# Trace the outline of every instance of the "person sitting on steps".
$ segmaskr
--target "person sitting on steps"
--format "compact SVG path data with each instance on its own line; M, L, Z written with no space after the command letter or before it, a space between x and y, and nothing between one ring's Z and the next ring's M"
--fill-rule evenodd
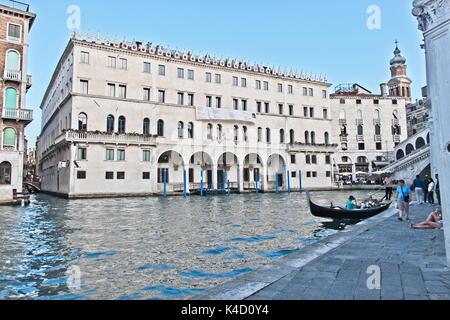
M424 222L417 224L412 224L411 227L413 229L441 229L443 226L442 214L441 207L438 206L434 212L432 212Z

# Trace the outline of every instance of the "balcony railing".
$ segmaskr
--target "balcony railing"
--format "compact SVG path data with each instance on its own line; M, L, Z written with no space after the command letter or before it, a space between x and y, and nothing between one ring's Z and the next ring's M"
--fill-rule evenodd
M394 135L393 137L394 143L400 143L401 141L401 136L399 135Z
M291 144L287 146L287 152L305 152L303 151L312 152L335 152L339 145L335 144L314 144L294 143L296 144Z
M20 82L22 79L21 71L19 70L9 70L5 69L5 73L4 76L5 80L15 81Z
M115 144L136 145L143 145L156 146L156 137L154 136L138 134L120 134L116 133L96 132L91 132L73 131L71 130L64 133L56 139L55 144L63 141L72 142L97 143L111 143Z
M2 118L6 119L10 119L20 121L32 121L33 119L33 110L17 109L8 109L4 108L2 114Z
M378 142L382 142L382 136L380 135L375 135L374 138L375 142L380 143Z
M340 136L340 141L343 142L348 142L348 137L346 136Z
M400 124L400 120L398 119L393 119L392 121L392 125L395 126L399 126Z
M373 124L374 122L375 127L377 125L381 125L381 119L374 119Z
M356 138L357 142L364 142L365 141L364 136L365 135L357 135Z
M347 124L347 120L345 119L340 119L339 122L340 126L346 126Z
M356 124L357 126L361 125L365 124L364 123L363 119L356 119Z

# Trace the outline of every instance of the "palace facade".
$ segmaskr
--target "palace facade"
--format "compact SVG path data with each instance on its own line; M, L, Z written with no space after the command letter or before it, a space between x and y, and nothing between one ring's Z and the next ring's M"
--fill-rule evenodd
M333 177L333 157L338 147L333 138L333 127L329 93L330 85L324 77L283 72L233 59L219 60L212 57L171 50L150 44L120 42L76 34L69 42L57 66L41 105L42 113L42 131L40 137L40 161L43 191L73 198L82 197L142 195L183 192L185 181L190 193L199 190L203 181L204 188L214 190L228 189L241 192L256 190L267 191L307 188L331 188Z
M0 4L0 203L11 203L17 194L23 192L23 182L24 160L26 156L26 150L24 134L24 129L33 119L33 110L26 110L26 94L32 83L32 78L27 73L28 58L29 32L33 25L36 15L30 12L28 6L24 5L24 9L19 9Z

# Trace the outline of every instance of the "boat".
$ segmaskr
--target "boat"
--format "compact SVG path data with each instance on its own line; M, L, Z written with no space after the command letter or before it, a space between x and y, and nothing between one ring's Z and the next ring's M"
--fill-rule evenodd
M384 212L390 208L391 203L382 204L380 207L369 209L365 209L347 210L343 208L337 207L323 207L316 204L312 201L310 196L308 193L307 195L311 213L316 217L333 219L334 220L342 219L351 220L362 220L370 218L378 215Z

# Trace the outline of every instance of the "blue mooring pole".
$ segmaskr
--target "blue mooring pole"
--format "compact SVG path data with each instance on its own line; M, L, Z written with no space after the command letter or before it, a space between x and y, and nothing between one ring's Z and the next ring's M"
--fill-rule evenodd
M187 195L187 173L185 169L184 171L184 196L186 199Z
M204 174L202 169L201 172L201 195L203 198L204 194L204 182L203 178L204 180Z
M227 183L227 191L229 195L230 193L230 181L228 178Z
M226 179L227 181L226 176L226 171L224 171L226 170L222 171L222 183L223 187L222 187L225 192L226 189Z
M166 199L167 195L167 169L165 169L163 170L164 190L164 196Z
M258 196L259 192L259 172L257 172L256 175L256 193Z
M276 174L276 187L275 185L276 189L276 193L279 193L279 177L277 172Z
M288 169L287 174L288 189L288 193L291 193L291 182L290 177L291 179L290 175L290 171Z
M300 169L299 174L299 181L300 193L303 193L302 178L302 172Z

